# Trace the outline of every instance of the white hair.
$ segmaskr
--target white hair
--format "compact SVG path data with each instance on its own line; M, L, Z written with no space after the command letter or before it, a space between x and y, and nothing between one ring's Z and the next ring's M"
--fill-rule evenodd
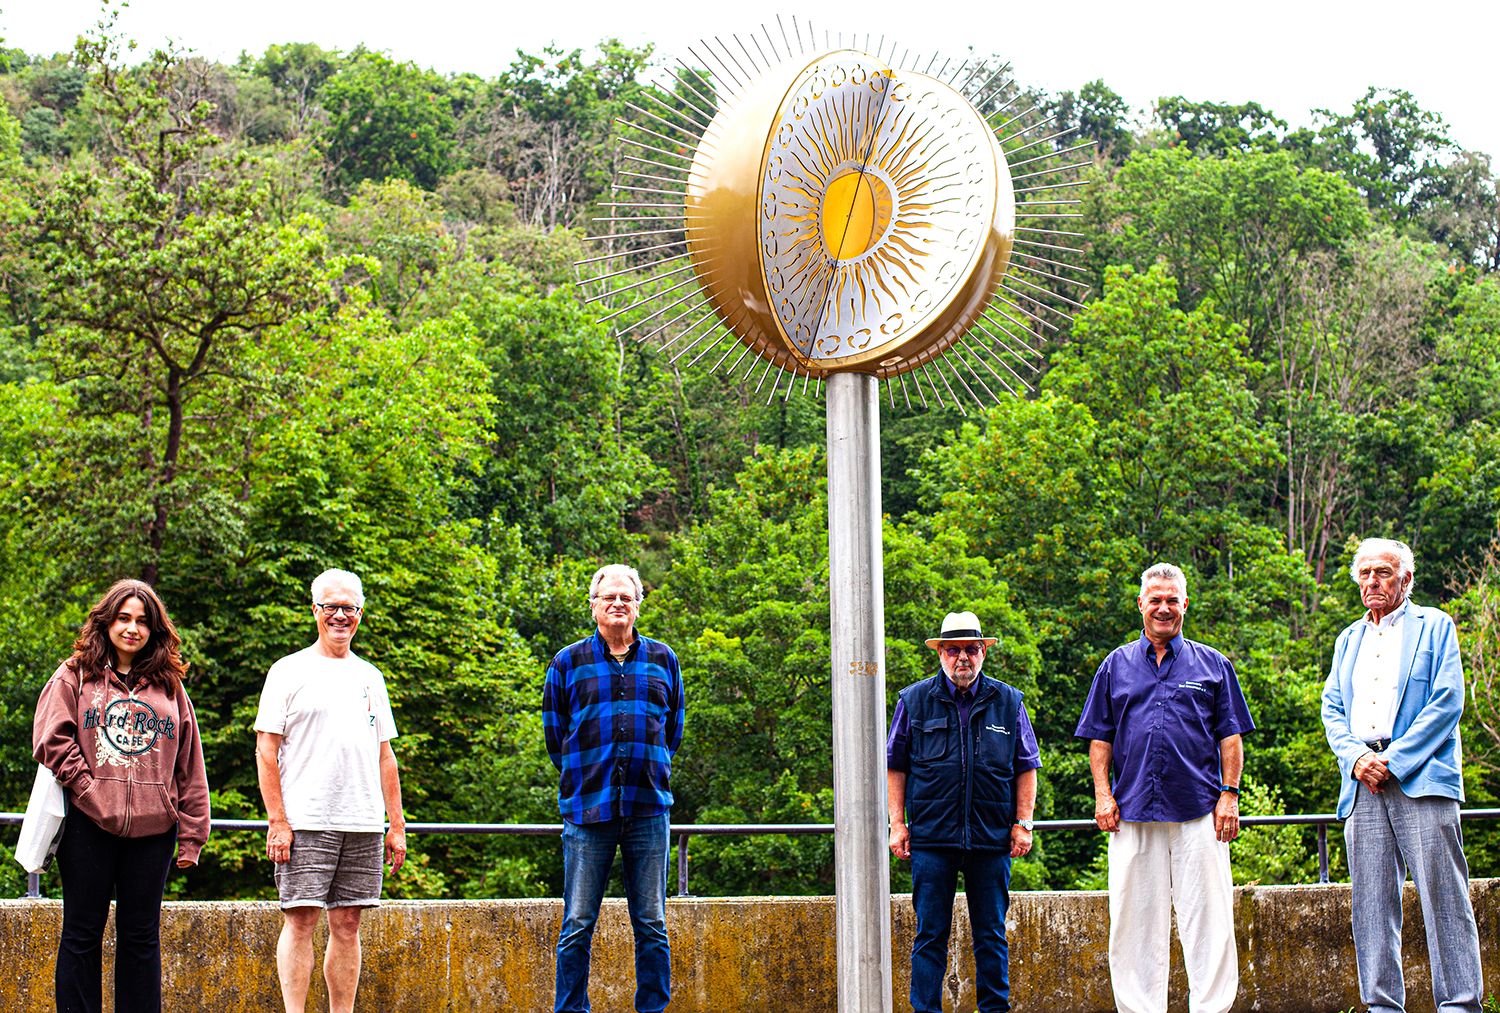
M595 598L602 580L607 577L627 577L632 583L635 590L635 595L638 602L644 599L644 587L638 572L635 568L622 564L609 564L599 568L595 573L590 583L589 594L590 601Z
M1403 581L1414 576L1414 557L1412 549L1403 541L1381 538L1366 538L1360 542L1351 561L1349 573L1352 580L1358 583L1358 569L1360 561L1365 558L1383 556L1392 556L1397 560L1400 576Z
M1147 586L1151 581L1156 580L1173 582L1181 587L1185 596L1187 592L1187 583L1184 572L1178 567L1169 563L1157 562L1141 573L1139 594L1143 599L1147 593Z
M319 603L328 591L336 587L350 592L355 599L355 604L363 608L365 601L361 580L355 573L335 568L326 570L314 578L309 589L314 603Z

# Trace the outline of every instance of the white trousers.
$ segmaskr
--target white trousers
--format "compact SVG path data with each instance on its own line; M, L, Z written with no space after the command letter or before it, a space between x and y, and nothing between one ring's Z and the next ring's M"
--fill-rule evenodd
M1167 1013L1171 918L1175 907L1179 939L1182 943L1190 992L1189 1013L1225 1013L1231 1008L1238 990L1238 966L1234 933L1232 881L1228 844L1216 841L1212 813L1191 822L1121 822L1119 831L1108 836L1108 880L1110 919L1109 962L1117 1013Z

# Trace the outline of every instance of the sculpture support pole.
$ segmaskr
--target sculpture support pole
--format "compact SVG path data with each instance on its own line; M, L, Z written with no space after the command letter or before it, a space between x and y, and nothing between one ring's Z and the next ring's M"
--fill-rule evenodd
M832 682L838 1013L892 1013L891 937L885 759L885 712L882 528L879 450L879 387L874 375L844 372L828 377L827 403L828 495Z

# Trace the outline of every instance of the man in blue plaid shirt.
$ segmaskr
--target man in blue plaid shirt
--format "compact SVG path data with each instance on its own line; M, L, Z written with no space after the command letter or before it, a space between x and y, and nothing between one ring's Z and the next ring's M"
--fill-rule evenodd
M681 742L684 714L683 686L677 657L667 645L640 635L634 629L644 591L636 569L614 563L598 569L590 584L590 605L597 633L558 652L548 668L543 693L544 729L549 756L560 772L559 809L564 819L564 917L557 948L555 1006L556 1013L584 1013L590 1009L587 991L592 935L618 846L623 859L623 881L635 938L636 978L635 1009L641 1013L659 1013L670 1001L670 948L664 920L668 870L671 761Z

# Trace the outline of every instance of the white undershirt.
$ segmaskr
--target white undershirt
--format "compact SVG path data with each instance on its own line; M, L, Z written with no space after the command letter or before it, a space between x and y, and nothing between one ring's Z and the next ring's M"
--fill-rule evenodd
M1397 609L1383 617L1378 623L1371 621L1368 611L1363 621L1363 633L1352 675L1353 700L1349 711L1350 729L1356 738L1368 742L1391 737L1397 700L1402 641L1402 625L1408 602L1403 602Z

